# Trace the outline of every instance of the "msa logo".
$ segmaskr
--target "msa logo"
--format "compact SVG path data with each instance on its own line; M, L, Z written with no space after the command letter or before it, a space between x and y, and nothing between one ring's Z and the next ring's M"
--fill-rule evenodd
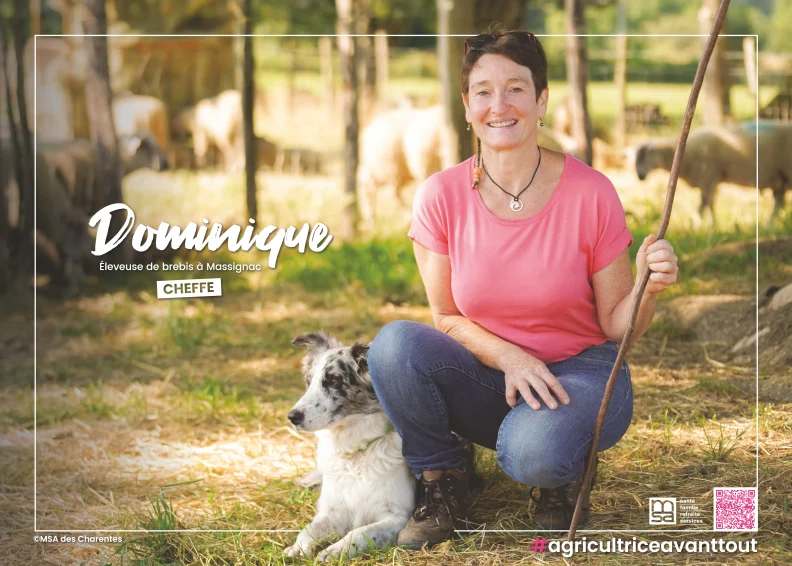
M677 522L677 513L676 498L649 498L649 524L654 525L675 525Z

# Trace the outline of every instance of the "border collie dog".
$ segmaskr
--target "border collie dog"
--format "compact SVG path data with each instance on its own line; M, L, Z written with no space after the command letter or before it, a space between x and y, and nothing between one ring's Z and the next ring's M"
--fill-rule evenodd
M320 544L330 535L342 538L318 554L318 561L332 560L343 555L351 557L370 548L379 548L396 541L398 534L406 524L414 509L416 484L401 453L402 442L378 402L368 373L367 360L368 345L357 343L347 348L334 338L319 333L301 335L293 340L294 345L307 348L302 364L307 390L287 416L297 430L315 431L318 441L316 456L317 470L307 476L315 480L321 475L321 487L316 516L299 534L295 543L284 551L287 556L313 558Z

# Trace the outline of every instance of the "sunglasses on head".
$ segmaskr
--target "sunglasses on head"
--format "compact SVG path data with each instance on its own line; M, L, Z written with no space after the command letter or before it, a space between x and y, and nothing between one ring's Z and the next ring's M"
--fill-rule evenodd
M525 31L514 31L503 34L498 34L486 33L477 35L466 39L464 53L466 55L470 51L480 50L488 45L492 44L499 38L505 35L513 35L519 38L522 38L527 41L529 40L536 46L536 39L533 33Z

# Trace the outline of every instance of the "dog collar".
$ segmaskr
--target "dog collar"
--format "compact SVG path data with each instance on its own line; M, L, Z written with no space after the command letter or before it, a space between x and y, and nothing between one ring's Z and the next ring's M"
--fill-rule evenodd
M382 438L395 429L392 423L389 421L386 426L384 433L380 436L368 441L366 445L358 449L357 452L363 452L369 448L374 442Z

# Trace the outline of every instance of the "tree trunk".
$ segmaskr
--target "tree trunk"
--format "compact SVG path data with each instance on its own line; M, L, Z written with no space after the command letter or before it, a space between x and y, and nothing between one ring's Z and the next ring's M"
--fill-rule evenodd
M476 22L496 22L505 26L509 29L518 29L523 27L525 11L525 2L517 2L513 0L476 0L474 16ZM463 32L472 35L486 31L482 29Z
M746 82L749 91L754 99L754 103L758 108L758 99L759 93L757 81L757 74L756 47L755 38L751 37L743 37L743 50L746 78Z
M244 0L243 14L244 20L244 35L243 80L242 100L246 182L246 198L248 215L250 219L257 220L257 191L255 175L257 162L256 149L256 141L254 133L254 70L253 39L251 35L253 31L252 0Z
M10 133L10 147L6 150L11 154L11 159L6 161L2 157L4 148L0 144L0 168L9 167L9 171L0 170L0 179L5 179L9 184L13 178L19 180L22 176L22 164L19 158L20 152L20 147L12 104L12 95L8 71L7 59L8 49L6 19L0 17L0 65L2 69L4 88L4 96ZM9 205L11 204L4 193L5 187L0 186L0 295L8 290L11 278L11 265L10 260L13 250L18 249L19 241L12 242L12 233L9 221ZM1 144L6 140L0 140Z
M702 87L703 105L703 120L706 125L719 125L728 121L730 114L730 84L726 62L727 39L721 36L727 32L726 26L728 22L724 23L710 60ZM719 0L703 0L698 16L699 24L699 33L709 36L720 4ZM706 44L706 37L701 40Z
M615 136L616 147L620 150L624 148L626 144L626 117L627 95L627 47L628 39L626 35L627 31L627 0L620 0L618 5L616 33L619 34L616 38L616 59L614 71L614 79L617 95L617 122Z
M9 129L12 155L13 157L14 169L10 174L15 178L19 184L25 175L24 164L24 158L21 137L21 133L18 128L17 119L14 113L14 106L13 102L15 99L12 89L12 83L10 75L8 71L10 58L8 38L8 32L9 28L8 23L4 18L0 18L0 56L2 59L0 62L0 69L2 69L6 104L6 110Z
M570 98L571 132L577 147L576 153L589 166L592 162L592 130L587 108L587 91L588 69L586 38L581 36L586 34L585 14L583 0L565 0L565 14L567 41L567 73L570 86Z
M88 102L88 112L90 136L95 146L96 158L96 174L95 193L92 200L92 208L94 212L109 204L123 202L121 181L122 175L118 144L112 113L112 96L109 73L107 37L102 36L108 32L104 0L85 0L83 14L83 27L86 37L88 69L85 91ZM123 244L110 253L109 261L119 263L127 263L131 256L131 247ZM121 227L125 219L114 215L110 228L109 234L114 235Z
M474 150L473 137L467 130L464 105L460 95L461 65L464 54L464 40L459 37L448 37L449 33L475 35L474 22L476 8L474 0L442 0L437 3L438 15L438 60L442 97L446 123L451 124L456 134L458 152L456 162L472 155Z
M358 78L360 90L360 121L364 124L370 120L374 109L376 92L376 75L374 51L374 45L371 37L358 37L356 40L356 48L358 55L356 58L358 62ZM368 33L369 19L364 15L362 15L357 27L360 33Z
M41 35L41 10L42 4L41 0L29 0L29 7L31 19L30 22L31 30L30 28L31 37L37 35Z
M343 238L348 240L358 237L359 214L357 202L357 175L359 156L359 100L357 51L355 38L349 35L355 33L354 28L360 8L359 0L336 0L337 14L337 28L342 80L342 98L345 129L344 164L345 185L344 183L345 203L342 224Z
M25 272L32 272L34 256L34 242L33 237L35 222L34 163L32 136L28 121L28 110L25 92L25 69L24 56L25 46L29 38L28 27L30 16L28 3L23 0L15 0L12 24L17 73L16 98L19 117L19 152L17 156L22 160L21 177L17 179L20 193L20 213L19 242L21 255Z
M287 50L288 58L287 83L287 89L288 111L291 116L295 111L295 102L297 94L297 74L299 69L298 56L298 46L296 40L288 38L285 44Z
M328 105L328 110L331 112L335 111L336 106L335 97L335 91L333 67L332 56L332 39L329 37L320 37L318 41L320 62L320 68L322 79L322 83L327 94L326 98Z
M387 31L381 30L377 30L374 40L376 88L375 89L377 99L381 100L385 98L387 92L389 76L389 52Z
M4 194L6 188L2 186L0 194L0 296L4 294L8 289L11 277L10 268L10 228L8 220L9 216L7 208L8 202ZM0 179L5 179L10 180L13 174L9 171L4 173L3 169L7 162L2 158L3 150L3 141L0 137Z

